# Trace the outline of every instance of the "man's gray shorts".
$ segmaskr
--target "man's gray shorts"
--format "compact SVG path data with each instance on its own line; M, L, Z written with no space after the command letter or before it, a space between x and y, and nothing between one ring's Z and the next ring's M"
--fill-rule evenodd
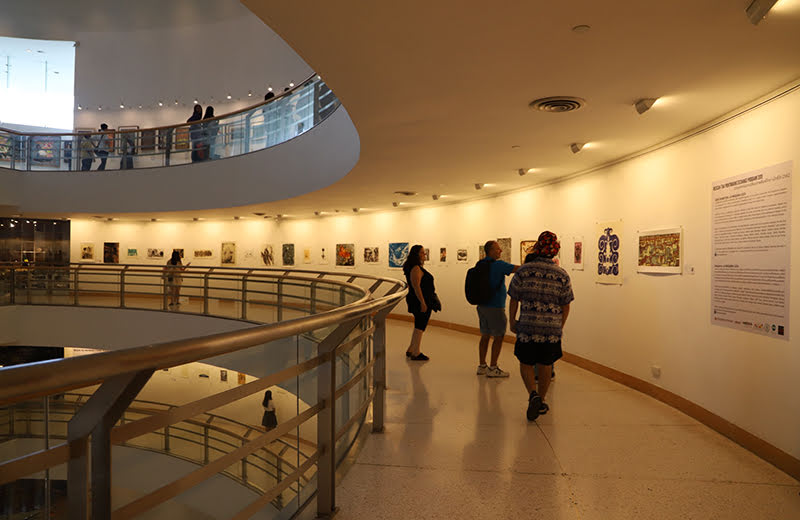
M477 306L477 310L479 318L479 327L482 335L488 335L493 337L504 336L507 328L507 320L504 308L498 308L482 306Z

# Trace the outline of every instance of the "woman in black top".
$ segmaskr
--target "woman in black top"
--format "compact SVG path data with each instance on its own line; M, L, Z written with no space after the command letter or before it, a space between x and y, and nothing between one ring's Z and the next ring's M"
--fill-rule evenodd
M203 128L202 124L193 124L190 126L191 154L191 163L201 161L205 158L202 156L203 150ZM193 115L186 121L189 123L202 120L203 118L203 111L201 105L195 103L193 110Z
M269 431L277 426L277 421L275 408L271 390L267 390L262 401L262 407L265 409L262 417L262 425Z
M425 361L430 358L419 351L423 332L427 326L432 310L440 310L440 304L435 294L434 277L423 268L425 260L425 252L422 245L413 245L403 266L403 270L408 286L408 292L406 299L408 310L414 317L414 328L409 346L406 352L407 357L415 361Z

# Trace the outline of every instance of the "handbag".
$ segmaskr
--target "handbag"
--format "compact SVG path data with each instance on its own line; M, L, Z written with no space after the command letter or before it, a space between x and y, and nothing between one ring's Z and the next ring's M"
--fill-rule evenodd
M430 306L431 310L435 312L438 312L442 310L442 305L440 300L437 294L433 293L431 297L431 301Z

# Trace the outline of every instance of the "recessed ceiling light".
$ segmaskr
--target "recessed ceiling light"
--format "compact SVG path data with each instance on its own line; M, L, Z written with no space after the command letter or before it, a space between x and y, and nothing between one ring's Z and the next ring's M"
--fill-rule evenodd
M232 95L230 94L229 94L225 97L229 100L232 99Z
M289 85L290 87L294 87L296 85L292 82L290 82Z
M395 191L394 194L396 194L406 196L413 196L417 195L417 192L411 191L406 191L400 190L402 191Z
M254 212L253 214L257 216L263 216L266 214L262 212Z
M513 145L511 146L512 150L517 150L521 148L520 145Z
M163 106L163 102L161 101L159 101L158 104L159 107L162 107Z
M581 24L573 27L572 26L572 31L576 33L580 34L588 32L591 28L591 26L583 24Z

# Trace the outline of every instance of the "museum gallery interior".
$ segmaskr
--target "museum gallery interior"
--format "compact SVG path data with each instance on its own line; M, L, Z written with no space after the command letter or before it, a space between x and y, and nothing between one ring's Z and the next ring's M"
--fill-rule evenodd
M260 0L187 0L114 3L0 0L0 416L0 518L367 518L800 519L800 349L796 340L798 276L792 276L800 237L792 215L794 174L800 157L800 0L561 2L470 3L277 3ZM534 421L526 411L533 403L508 325L487 374L477 311L465 296L465 277L496 241L500 259L516 266L542 251L541 232L553 231L559 242L553 261L574 294L560 340L564 356L554 362L546 403ZM442 306L424 326L411 313L417 282L403 271L415 244ZM513 272L495 289L505 297Z

